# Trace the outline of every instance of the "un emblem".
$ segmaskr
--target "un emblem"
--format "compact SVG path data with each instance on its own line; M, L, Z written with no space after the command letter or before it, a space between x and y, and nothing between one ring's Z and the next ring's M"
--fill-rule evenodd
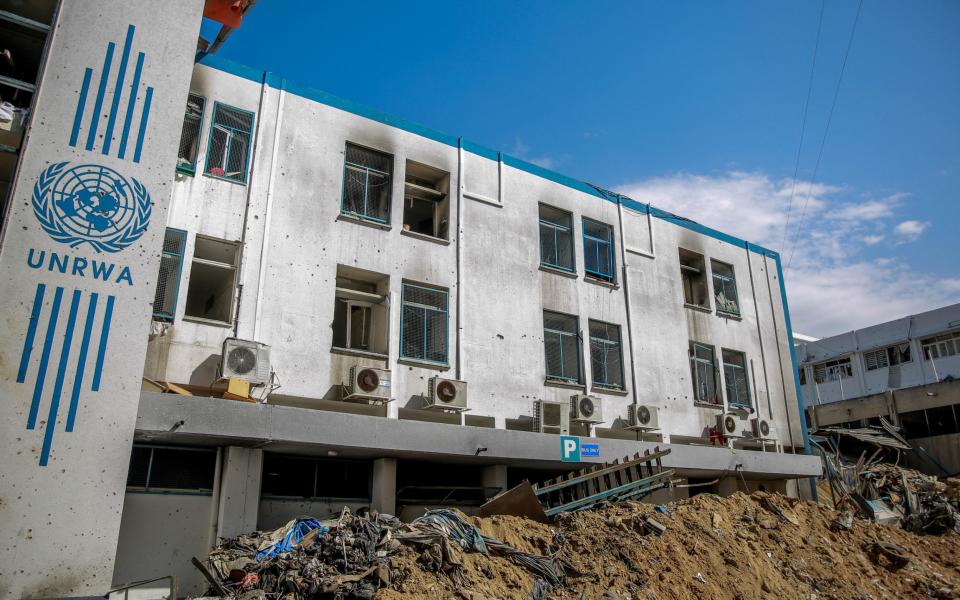
M41 226L55 240L75 248L83 244L89 244L98 252L118 252L137 241L147 229L152 211L152 203L147 189L136 178L128 180L113 169L100 165L87 164L68 168L69 162L54 163L41 173L34 187L32 203L35 214Z

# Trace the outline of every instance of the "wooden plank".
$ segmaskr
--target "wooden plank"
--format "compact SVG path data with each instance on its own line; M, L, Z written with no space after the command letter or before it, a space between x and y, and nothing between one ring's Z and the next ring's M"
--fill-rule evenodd
M540 502L532 487L528 482L524 482L488 501L479 508L479 516L483 517L500 514L522 516L540 522L547 523L548 519L543 507Z
M624 468L624 465L619 463L619 458L614 463L587 474L580 476L574 477L560 484L556 483L551 483L540 487L536 490L538 495L549 492L552 488L561 487L595 476L600 476ZM669 454L670 450L656 452L647 456L642 457L639 462L643 462ZM638 461L631 461L629 465Z

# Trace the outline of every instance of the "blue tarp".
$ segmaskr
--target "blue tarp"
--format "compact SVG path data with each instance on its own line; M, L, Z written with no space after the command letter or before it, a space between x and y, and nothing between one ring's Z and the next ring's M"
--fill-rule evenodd
M323 535L329 531L328 527L322 526L318 520L310 518L308 519L297 519L280 540L268 547L261 549L256 556L257 561L267 560L284 553L290 552L294 546L298 544L306 534L315 529L320 529L319 535Z

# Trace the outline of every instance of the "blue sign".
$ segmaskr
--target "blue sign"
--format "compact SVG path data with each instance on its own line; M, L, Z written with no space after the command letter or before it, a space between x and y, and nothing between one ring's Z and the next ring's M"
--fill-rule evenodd
M581 446L581 457L600 457L600 451L599 444L593 443L583 443Z
M565 462L580 462L580 458L581 454L579 438L574 436L560 436L561 460Z

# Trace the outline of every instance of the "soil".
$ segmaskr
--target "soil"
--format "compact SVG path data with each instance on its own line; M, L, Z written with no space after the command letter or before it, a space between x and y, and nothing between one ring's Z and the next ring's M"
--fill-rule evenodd
M515 517L469 518L483 533L509 543L526 552L548 554L557 551L577 572L568 576L563 587L552 590L542 598L570 600L605 599L619 600L798 599L849 599L960 598L960 535L952 531L940 536L918 536L893 525L880 525L855 518L849 530L837 525L839 512L815 503L759 492L749 496L739 493L726 498L705 494L665 506L666 514L653 505L627 501L606 508L564 515L551 526ZM378 592L375 600L424 599L500 600L531 598L537 576L507 559L473 553L460 555L467 586L458 585L449 574L429 572L422 567L418 550L406 545L391 557L391 587ZM910 562L901 568L871 554L874 542L890 542L905 549ZM652 534L644 524L648 517L667 527L663 535Z

